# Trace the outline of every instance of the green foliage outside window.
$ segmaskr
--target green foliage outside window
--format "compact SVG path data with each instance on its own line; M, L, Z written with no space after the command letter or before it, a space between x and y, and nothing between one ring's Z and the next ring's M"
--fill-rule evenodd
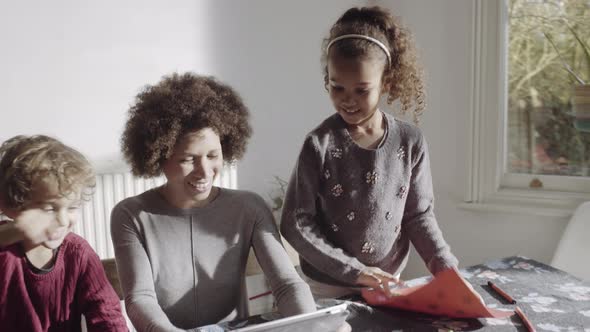
M590 176L589 164L590 152L590 134L576 131L570 102L574 85L580 84L579 80L574 77L573 72L586 82L590 81L590 63L585 45L590 45L590 0L543 1L539 0L510 0L508 4L509 32L508 75L508 169L513 172L543 174Z

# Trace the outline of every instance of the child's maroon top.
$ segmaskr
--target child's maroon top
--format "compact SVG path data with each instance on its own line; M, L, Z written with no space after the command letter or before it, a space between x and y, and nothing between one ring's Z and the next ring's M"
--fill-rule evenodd
M53 332L66 331L81 331L81 315L84 314L89 332L96 331L128 331L118 297L107 279L99 258L87 242L78 235L70 233L66 237L57 252L53 269L49 272L40 275L32 271L28 264L20 243L5 247L0 247L0 326L2 331L49 331Z

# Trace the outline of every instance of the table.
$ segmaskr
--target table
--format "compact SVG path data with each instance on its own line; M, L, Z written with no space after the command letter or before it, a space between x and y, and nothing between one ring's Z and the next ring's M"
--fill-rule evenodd
M515 299L518 305L525 313L537 331L577 331L590 332L590 282L583 281L567 273L525 257L515 256L492 261L482 264L469 267L461 270L462 276L473 285L477 292L481 294L487 306L494 308L514 309L515 305L510 304L487 286L487 281L492 281ZM444 331L448 330L459 331L527 331L517 315L504 319L451 319L392 309L368 307L360 297L345 299L350 302L351 314L347 320L353 327L353 331L369 331L373 332L388 331ZM411 281L414 283L426 281L426 277Z
M476 290L483 298L488 307L514 310L515 306L509 303L490 288L486 282L492 281L515 299L518 305L525 313L537 331L571 332L575 331L590 332L590 282L580 280L571 275L526 257L513 256L461 269L462 276L473 285ZM350 314L347 320L355 332L426 331L527 331L517 315L504 319L452 319L405 311L386 308L369 307L359 295L347 298L322 301L318 303L321 307L345 302L349 304ZM408 282L412 284L425 282L431 277L423 277ZM260 316L250 318L248 323L261 323Z

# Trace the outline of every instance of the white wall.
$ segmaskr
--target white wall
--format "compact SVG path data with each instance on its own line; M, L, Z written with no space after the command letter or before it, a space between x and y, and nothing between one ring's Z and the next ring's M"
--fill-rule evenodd
M421 53L422 62L427 72L428 106L421 125L429 143L435 195L435 211L446 239L464 267L489 259L519 254L545 262L550 261L566 223L565 219L504 213L475 212L459 209L458 205L462 202L467 184L467 143L471 138L468 131L471 83L471 37L474 1L467 0L430 1L426 0L385 0L378 3L394 10L412 30ZM408 277L427 273L422 260L414 254L404 274Z
M0 7L0 141L19 133L46 133L57 136L76 147L100 164L118 159L118 142L129 103L142 85L155 82L163 75L175 70L192 70L217 76L237 89L251 109L254 132L245 158L239 165L239 187L257 192L266 197L271 188L273 175L288 178L305 134L333 112L322 84L322 69L319 62L321 41L334 20L352 5L362 5L366 1L274 1L268 0L234 1L227 0L119 1L82 2L61 0L48 3L39 1L35 4L1 2ZM390 0L377 2L393 9L414 32L428 75L428 109L421 125L430 144L437 214L446 238L464 266L492 258L518 254L549 262L566 221L553 218L461 210L457 207L462 201L466 184L468 128L470 100L472 0ZM408 277L426 273L422 262L414 255L404 275Z
M0 113L0 140L19 134L43 133L56 136L79 149L100 165L120 159L118 145L128 106L141 87L148 83L155 83L163 74L177 70L202 70L209 67L208 55L200 46L209 42L208 23L205 4L190 0L160 1L148 0L114 1L88 1L60 0L56 1L11 2L0 1Z
M316 2L312 5L302 1L284 2L258 0L245 3L215 3L213 12L223 13L232 9L241 14L230 20L213 20L214 43L219 41L214 48L216 63L215 73L231 83L240 91L253 112L254 134L246 157L239 167L240 186L264 194L269 193L273 174L288 178L304 135L333 111L323 87L319 59L321 39L326 35L332 22L352 4L363 5L360 1ZM470 105L472 0L431 1L427 0L376 1L392 9L414 32L427 73L428 97L428 109L423 119L423 129L430 144L437 213L446 238L464 267L488 259L520 254L546 262L550 260L565 225L565 220L552 218L460 210L457 206L462 202L466 188L468 127ZM404 276L411 277L427 273L420 258L413 255Z
M232 84L241 94L252 113L254 132L244 159L239 165L239 187L259 192L266 198L271 190L274 175L288 179L305 135L333 112L331 105L323 86L323 76L320 61L322 39L327 35L331 24L348 8L354 5L363 5L363 1L343 1L339 0L321 1L277 1L261 0L239 1L211 1L212 28L213 46L210 52L215 61L213 71L215 75ZM237 13L228 17L226 13Z

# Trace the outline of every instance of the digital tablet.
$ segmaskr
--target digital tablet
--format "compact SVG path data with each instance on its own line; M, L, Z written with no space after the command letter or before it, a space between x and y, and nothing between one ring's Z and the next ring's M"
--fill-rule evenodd
M343 303L338 305L322 309L311 313L307 313L279 319L259 324L236 329L231 331L248 332L264 332L268 331L285 332L305 332L322 331L329 332L336 331L345 321L348 315L347 304Z

